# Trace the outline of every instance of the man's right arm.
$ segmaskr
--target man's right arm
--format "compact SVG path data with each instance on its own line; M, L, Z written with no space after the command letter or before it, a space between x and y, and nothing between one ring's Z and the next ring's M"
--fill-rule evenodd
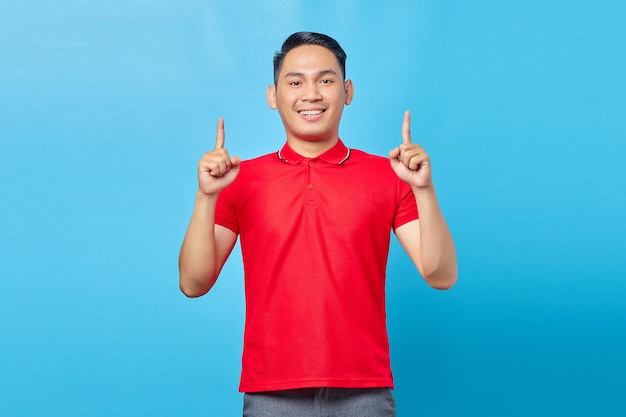
M218 122L215 149L205 154L198 165L198 180L199 186L192 216L181 249L179 259L179 284L182 292L189 297L198 297L207 293L217 280L218 275L236 243L237 235L229 229L215 224L215 210L219 193L235 179L239 171L241 160L237 157L230 157L224 147L225 137L223 120L219 118Z
M229 229L219 225L215 225L214 219L215 215L215 208L217 197L209 197L198 191L192 217L181 248L179 260L180 284L181 291L189 297L197 297L206 294L216 282L218 275L236 243L237 235Z

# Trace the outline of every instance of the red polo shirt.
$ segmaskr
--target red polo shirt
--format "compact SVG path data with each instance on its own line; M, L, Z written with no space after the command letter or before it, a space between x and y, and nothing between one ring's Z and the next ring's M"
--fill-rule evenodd
M215 222L239 234L245 273L246 318L240 392L252 392L312 387L337 387L348 388L393 387L385 314L385 278L391 230L418 217L415 199L408 185L397 178L387 159L347 148L340 140L336 146L317 158L304 158L285 145L279 152L243 162L237 179L219 195Z

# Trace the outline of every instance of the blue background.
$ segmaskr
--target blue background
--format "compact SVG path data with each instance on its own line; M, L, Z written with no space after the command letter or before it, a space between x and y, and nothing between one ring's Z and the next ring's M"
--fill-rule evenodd
M271 58L287 35L300 30L320 31L337 38L348 53L347 74L355 82L355 101L345 111L340 134L348 145L383 155L399 143L403 109L412 110L413 136L431 155L439 198L457 243L461 280L451 292L432 291L418 276L395 240L389 257L388 318L399 416L626 416L626 305L625 260L626 62L625 2L617 1L494 1L410 0L394 2L319 1L306 3L178 0L0 1L0 15L0 414L9 416L235 416L241 414L241 395L237 392L244 315L241 258L236 250L211 294L191 301L178 291L177 255L194 203L197 160L213 146L216 118L225 117L228 149L244 159L277 150L285 140L280 118L265 105L265 89L272 80Z

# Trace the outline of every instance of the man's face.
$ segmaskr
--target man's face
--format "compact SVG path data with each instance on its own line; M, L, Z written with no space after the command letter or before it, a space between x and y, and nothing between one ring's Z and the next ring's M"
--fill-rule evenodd
M353 89L351 81L343 82L343 75L337 59L331 51L323 47L315 45L303 45L290 50L285 57L276 85L268 88L267 97L270 108L278 110L286 130L287 136L289 141L326 142L332 145L337 141L340 121L344 105L350 104L353 94Z

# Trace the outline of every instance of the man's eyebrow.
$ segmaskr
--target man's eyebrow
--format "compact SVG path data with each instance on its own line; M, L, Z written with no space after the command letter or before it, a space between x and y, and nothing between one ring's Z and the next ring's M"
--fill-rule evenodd
M337 76L337 72L331 69L324 69L326 70L322 70L318 71L316 75L318 76L333 75ZM304 73L295 71L291 71L291 72L286 73L283 78L294 77L302 77L305 75Z

